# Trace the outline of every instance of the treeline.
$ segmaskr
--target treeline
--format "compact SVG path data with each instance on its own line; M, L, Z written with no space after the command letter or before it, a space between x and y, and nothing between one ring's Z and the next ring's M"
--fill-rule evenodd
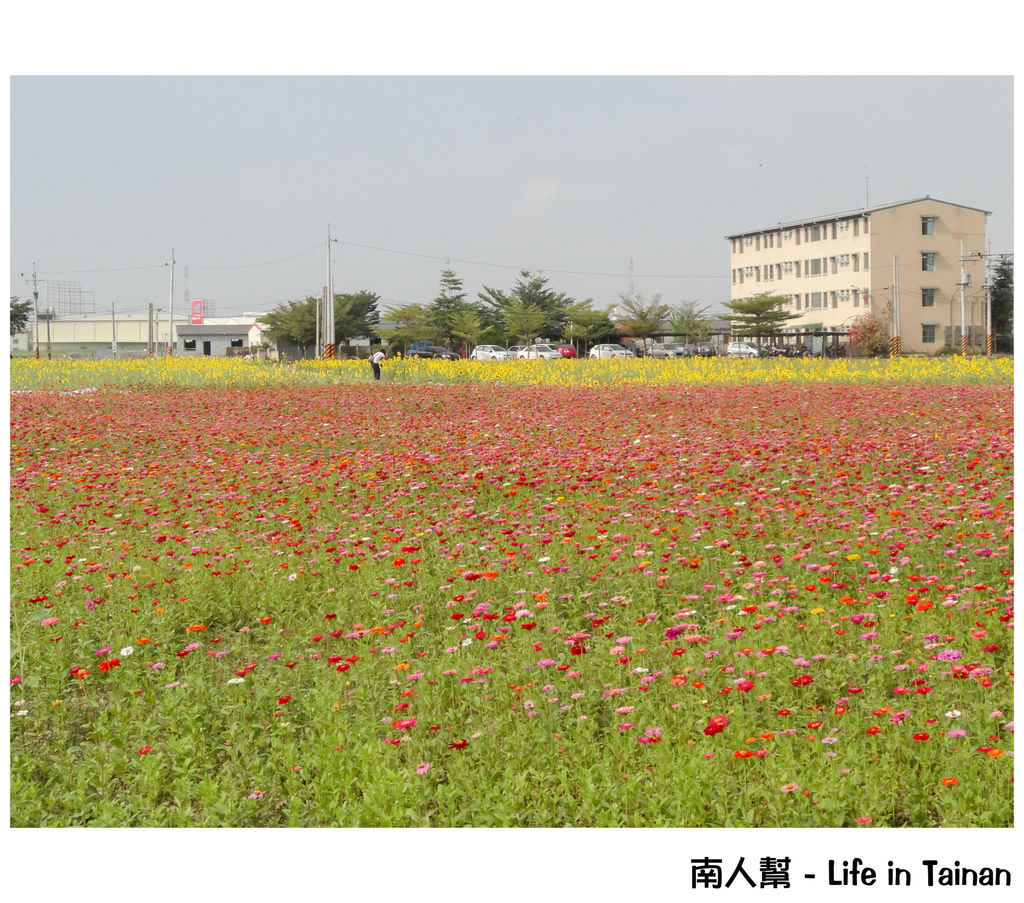
M429 303L410 303L381 313L379 296L372 291L335 295L335 344L341 347L354 337L368 337L373 341L384 339L406 351L412 342L424 340L467 351L477 344L527 344L539 337L592 344L629 336L643 340L668 333L698 341L711 334L707 310L685 300L675 307L662 303L658 294L648 299L637 293L623 293L617 306L596 310L592 299L577 300L549 286L546 276L522 270L509 290L484 286L474 301L468 298L461 279L449 268L441 272L439 292ZM289 344L305 355L315 351L317 298L310 297L302 301L285 302L263 317L268 337L279 344Z

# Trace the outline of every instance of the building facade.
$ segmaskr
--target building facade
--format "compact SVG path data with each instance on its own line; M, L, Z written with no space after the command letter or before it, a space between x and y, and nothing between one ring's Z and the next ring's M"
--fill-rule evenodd
M73 358L145 357L150 350L157 355L166 355L171 324L165 311L155 310L152 322L147 314L92 314L41 316L38 321L28 323L28 332L12 338L11 353L34 354L37 342L41 356ZM205 318L203 325L192 325L188 313L173 316L173 353L189 356L222 356L252 352L271 344L265 336L265 328L257 319L259 313L246 313L239 317Z
M889 324L891 334L900 336L903 352L934 354L950 344L959 349L962 328L974 350L984 350L986 221L989 211L926 198L815 217L726 236L730 243L731 301L766 294L786 297L785 311L796 315L787 332L846 331L856 318L869 312ZM968 277L961 306L961 271Z

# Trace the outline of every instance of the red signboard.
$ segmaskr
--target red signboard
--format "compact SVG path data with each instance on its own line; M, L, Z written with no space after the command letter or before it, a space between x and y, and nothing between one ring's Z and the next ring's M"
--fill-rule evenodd
M203 325L203 300L199 299L193 299L191 302L191 325Z

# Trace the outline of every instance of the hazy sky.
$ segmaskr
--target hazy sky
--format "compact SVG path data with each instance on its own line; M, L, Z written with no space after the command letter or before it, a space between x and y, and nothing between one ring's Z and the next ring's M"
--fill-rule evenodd
M989 241L997 252L1012 248L1012 80L1007 77L99 77L25 76L11 80L12 294L26 295L33 259L41 280L77 280L103 311L167 304L169 249L176 249L175 307L185 300L184 266L191 296L212 299L220 315L267 310L283 300L318 293L326 270L326 226L332 224L335 291L374 290L390 306L433 299L447 258L473 298L483 285L507 289L520 269L543 270L553 288L606 307L632 285L673 304L688 298L716 308L729 292L727 234L791 219L926 195L991 210Z

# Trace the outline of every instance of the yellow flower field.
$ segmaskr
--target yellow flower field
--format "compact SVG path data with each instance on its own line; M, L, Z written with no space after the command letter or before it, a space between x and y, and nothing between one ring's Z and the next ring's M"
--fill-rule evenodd
M947 384L970 383L1005 384L1013 381L1013 359L957 355L931 358L909 357L858 360L838 359L782 359L751 360L722 358L571 360L518 360L499 362L453 361L393 358L384 363L384 381L399 383L485 383L522 386L603 386L613 384L665 385L726 384ZM11 389L72 391L107 386L127 387L163 385L256 388L287 385L313 385L370 381L371 371L365 360L262 362L224 358L171 358L134 360L56 360L14 359L11 363Z

